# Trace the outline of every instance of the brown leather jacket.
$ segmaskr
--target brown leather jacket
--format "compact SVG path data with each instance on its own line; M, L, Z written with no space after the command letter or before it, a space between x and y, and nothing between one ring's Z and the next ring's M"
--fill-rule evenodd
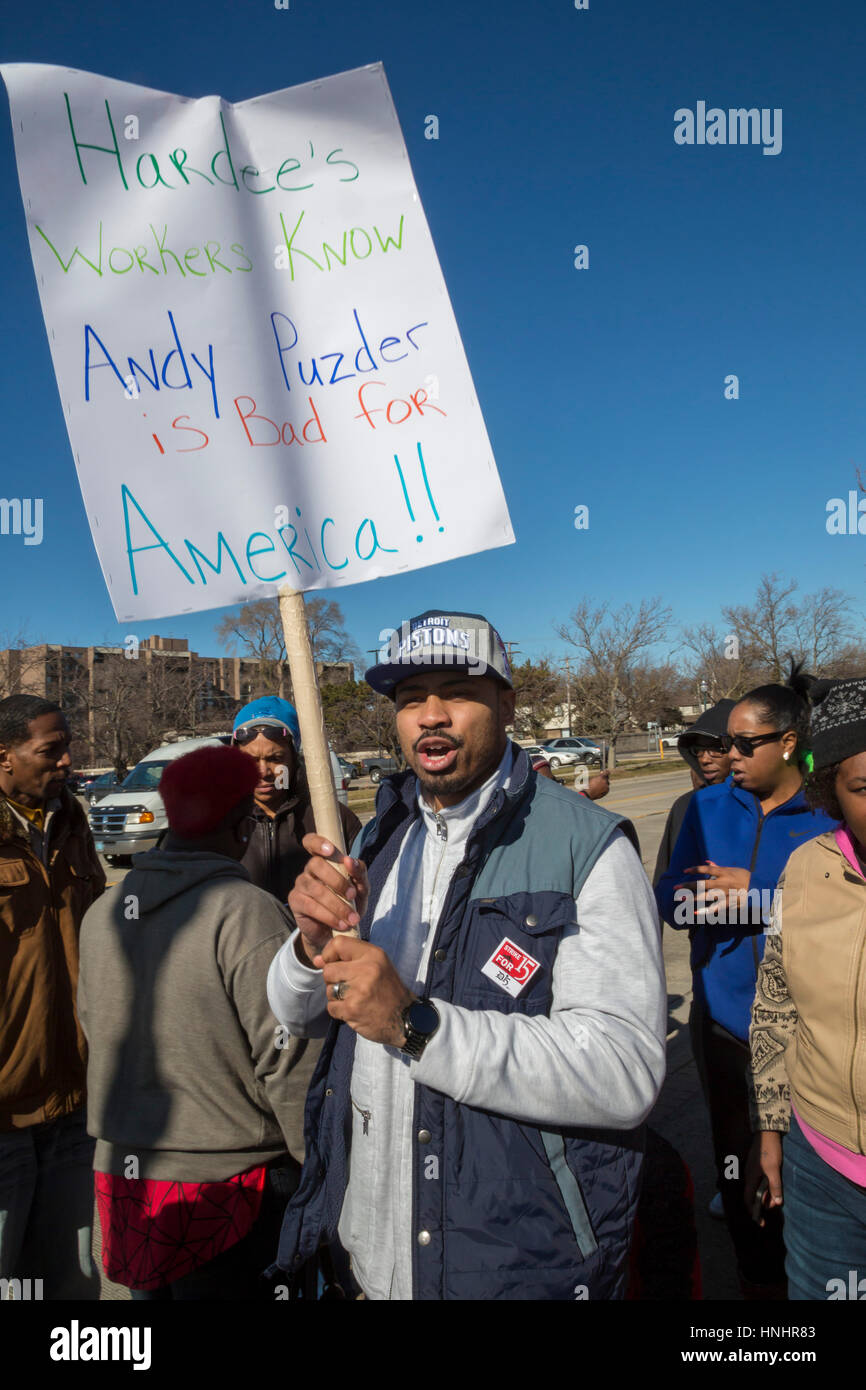
M83 1105L85 1098L86 1044L78 1022L75 1004L78 979L78 936L83 914L105 887L105 876L97 856L84 811L73 795L64 787L48 827L48 867L31 848L30 837L4 797L0 796L0 1133L62 1117Z
M782 930L769 933L759 972L750 1030L752 1123L754 1130L788 1130L792 1102L806 1123L828 1138L857 1153L866 1153L866 882L846 861L831 831L808 841L789 857L775 896L773 925Z

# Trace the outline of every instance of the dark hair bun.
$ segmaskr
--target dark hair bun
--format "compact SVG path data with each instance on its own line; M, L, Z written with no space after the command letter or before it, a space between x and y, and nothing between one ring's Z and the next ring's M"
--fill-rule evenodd
M817 684L817 678L803 670L804 662L796 662L791 654L789 655L790 671L784 684L806 703L811 703L813 687Z

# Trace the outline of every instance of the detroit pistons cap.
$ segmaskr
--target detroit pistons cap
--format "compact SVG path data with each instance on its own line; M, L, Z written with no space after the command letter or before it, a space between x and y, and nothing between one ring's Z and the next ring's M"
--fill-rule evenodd
M379 634L380 646L377 663L365 672L365 681L378 693L394 698L397 685L412 675L425 670L465 669L474 674L494 677L509 688L513 688L510 661L500 635L483 615L439 610L429 610L393 628L385 629Z

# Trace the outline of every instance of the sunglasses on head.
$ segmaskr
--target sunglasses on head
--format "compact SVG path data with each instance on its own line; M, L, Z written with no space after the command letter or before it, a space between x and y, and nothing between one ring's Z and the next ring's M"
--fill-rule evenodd
M263 725L250 725L241 727L233 733L233 743L242 746L252 741L260 734L272 739L280 738L294 742L290 731L285 726Z
M720 738L725 752L729 752L734 747L741 755L749 758L753 756L757 747L770 742L780 740L786 731L775 732L775 733L753 736L737 735L733 736L726 734Z

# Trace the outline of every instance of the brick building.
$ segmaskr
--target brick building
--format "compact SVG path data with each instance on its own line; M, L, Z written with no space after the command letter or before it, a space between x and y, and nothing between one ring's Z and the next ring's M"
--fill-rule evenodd
M57 702L68 713L76 739L75 762L80 768L136 759L168 737L200 735L229 727L239 706L265 693L280 693L291 699L289 668L247 657L205 657L189 650L187 639L152 636L141 641L136 650L122 646L77 647L49 644L0 651L0 695L29 692ZM323 684L353 680L353 663L317 663L317 672Z

